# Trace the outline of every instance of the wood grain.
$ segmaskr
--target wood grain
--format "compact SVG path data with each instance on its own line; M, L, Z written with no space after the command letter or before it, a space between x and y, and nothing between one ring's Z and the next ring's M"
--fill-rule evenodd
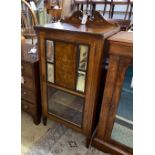
M40 87L40 83L39 68L39 64L38 53L33 54L29 54L28 52L32 47L33 49L33 45L29 44L22 44L21 53L21 69L22 75L24 79L24 84L21 84L21 100L22 104L21 107L24 111L29 113L33 118L34 123L37 125L40 123L41 115L41 102Z
M123 84L126 71L129 65L131 65L133 60L133 47L132 34L128 32L121 32L113 36L108 39L108 44L109 46L108 51L110 59L109 64L105 87L103 95L102 104L99 121L98 127L97 128L95 137L93 141L93 145L97 147L99 149L103 151L106 151L115 155L116 154L120 155L129 154L129 155L133 154L133 149L126 146L125 145L111 139L111 135L118 107L120 97Z
M75 44L68 43L62 42L57 42L59 41L55 42L55 64L56 84L65 88L71 89L73 90L75 89L76 81L76 63L77 57L76 59L77 53L77 48Z
M77 131L81 131L83 133L88 137L90 137L95 127L95 123L97 122L96 115L98 115L96 110L99 104L97 101L99 89L101 72L103 59L104 55L104 43L105 39L114 34L118 32L120 28L118 26L109 23L103 19L101 17L98 13L96 15L97 20L92 20L94 22L83 25L78 21L77 17L68 19L67 21L52 23L42 26L35 26L35 29L38 35L40 56L41 83L42 87L42 98L43 114L43 118L47 117L48 118L55 120ZM77 128L75 124L63 120L57 116L48 113L48 110L47 85L50 87L54 87L61 90L77 95L77 96L85 97L84 109L83 116L82 124L81 128ZM76 84L77 68L77 64L78 60L77 55L77 45L85 45L89 47L89 51L87 71L85 93L84 91L84 96L79 95L79 93L75 89ZM55 67L55 79L56 83L49 84L46 80L47 72L46 68L45 45L46 40L53 40L55 43L55 59L54 63ZM73 14L73 16L78 16L82 14L80 13L78 14Z

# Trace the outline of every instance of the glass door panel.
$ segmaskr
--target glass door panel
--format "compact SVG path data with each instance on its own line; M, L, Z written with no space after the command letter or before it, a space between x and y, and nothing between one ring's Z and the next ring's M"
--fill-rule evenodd
M52 87L47 86L48 96L48 112L57 116L57 117L61 117L61 119L65 119L65 120L73 123L81 127L82 122L83 108L84 102L84 98L77 96L71 94L60 90Z
M133 93L132 82L133 72L133 68L131 65L127 70L125 76L125 78L123 86L121 93L120 99L117 112L115 119L115 120L112 132L111 138L114 140L119 142L132 148L133 146Z
M80 127L81 127L82 124L83 110L85 99L82 97L78 96L78 92L83 93L85 90L86 76L87 72L88 50L88 46L84 45L79 45L71 43L56 41L46 40L46 53L47 75L47 81L54 84L52 87L49 83L47 87L48 96L47 100L48 104L48 113L74 124L75 124ZM73 95L72 93L68 93L68 91L62 91L62 87L63 88L73 91L72 92L76 91L77 95ZM54 85L58 86L58 88L56 87L55 89Z

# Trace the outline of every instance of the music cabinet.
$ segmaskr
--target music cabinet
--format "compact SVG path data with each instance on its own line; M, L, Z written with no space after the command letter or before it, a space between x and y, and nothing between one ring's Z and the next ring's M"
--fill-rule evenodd
M123 32L121 31L108 39L109 64L103 96L102 104L99 121L96 131L95 137L93 138L92 145L105 152L110 153L114 155L128 155L133 153L132 144L133 146L133 90L132 85L133 67L132 63L133 59L133 40L132 36L133 36L132 32Z
M45 25L34 26L38 37L39 54L40 62L41 84L41 91L43 114L43 121L46 125L47 118L52 119L86 135L89 138L93 128L96 109L97 103L97 99L100 77L101 67L103 56L104 41L106 38L119 31L119 27L113 24L108 23L98 12L94 12L94 18L88 18L86 25L81 25L81 21L83 14L81 11L77 11L70 17L60 22L52 23Z

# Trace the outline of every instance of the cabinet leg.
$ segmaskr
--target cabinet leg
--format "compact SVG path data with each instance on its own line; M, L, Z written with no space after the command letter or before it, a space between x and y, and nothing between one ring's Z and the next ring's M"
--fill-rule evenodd
M33 119L34 124L36 125L40 124L40 122L39 118L34 116Z
M42 119L43 119L43 123L46 127L47 121L47 117L43 116Z
M90 147L91 139L92 138L88 137L86 139L86 147L89 148Z

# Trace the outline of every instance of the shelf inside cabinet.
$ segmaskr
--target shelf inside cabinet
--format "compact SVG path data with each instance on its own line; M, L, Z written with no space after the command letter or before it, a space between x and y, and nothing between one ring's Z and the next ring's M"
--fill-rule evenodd
M70 93L70 94L79 96L85 98L85 94L78 92L73 91L66 88L61 87L55 84L53 84L49 82L47 82L47 85L60 90Z

